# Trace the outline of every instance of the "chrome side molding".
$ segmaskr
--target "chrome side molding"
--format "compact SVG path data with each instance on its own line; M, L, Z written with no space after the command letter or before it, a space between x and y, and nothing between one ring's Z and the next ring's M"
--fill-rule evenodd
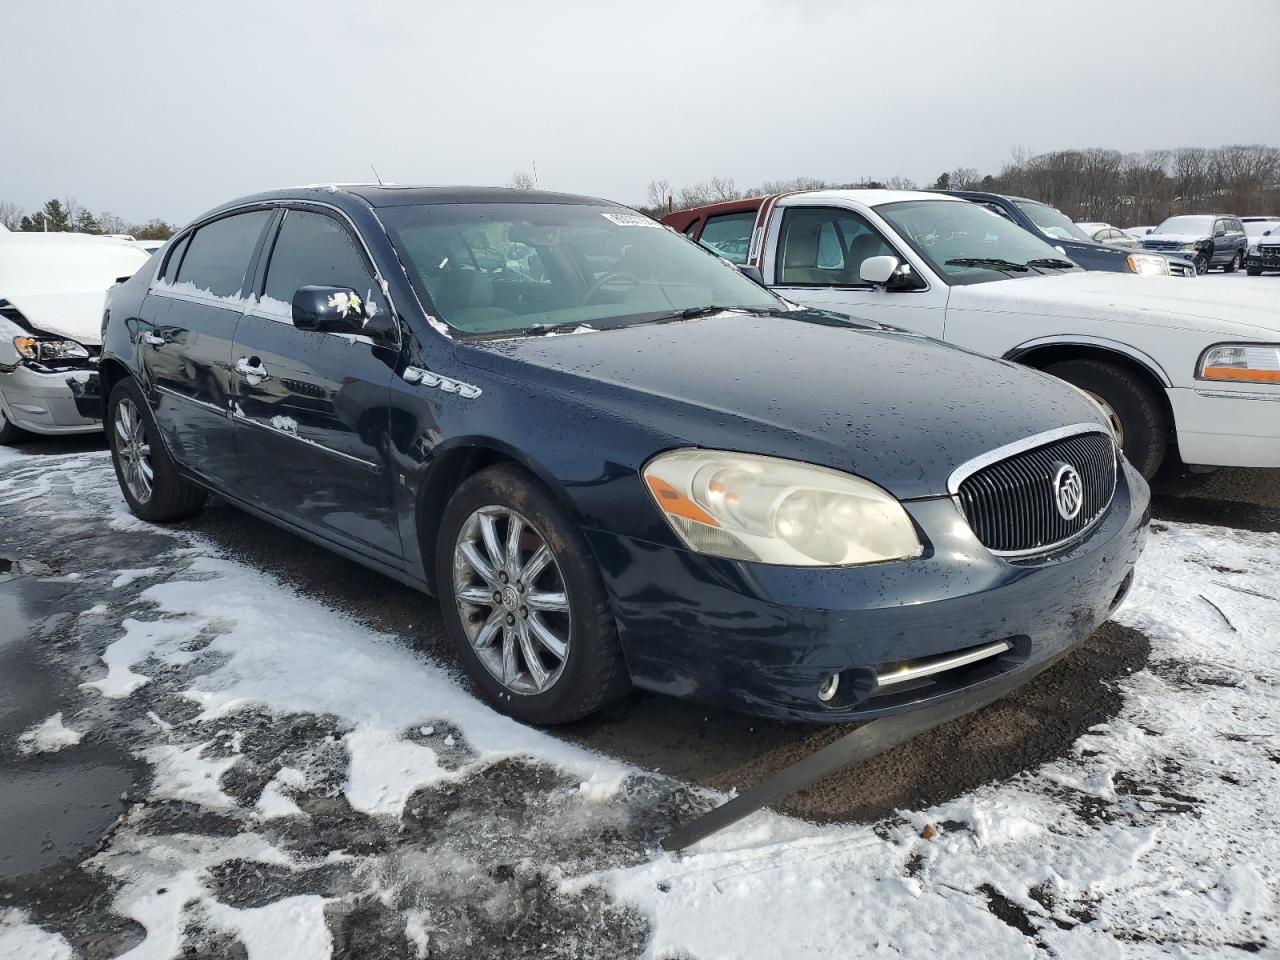
M407 366L401 375L406 382L439 389L448 393L455 393L466 399L473 399L478 397L482 394L482 390L474 385L436 374L423 368Z

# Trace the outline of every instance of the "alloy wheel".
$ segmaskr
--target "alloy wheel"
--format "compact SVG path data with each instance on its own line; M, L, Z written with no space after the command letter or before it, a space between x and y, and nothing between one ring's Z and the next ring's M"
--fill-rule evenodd
M150 500L153 490L154 476L149 437L140 413L132 400L126 397L117 403L113 424L116 435L116 450L122 475L129 492L138 503L145 504Z
M1084 391L1101 409L1108 422L1115 437L1117 446L1123 449L1125 436L1123 423L1113 406L1102 397L1091 391Z
M1204 255L1197 255L1193 260L1194 266L1197 274L1203 274L1207 273L1209 266L1209 261Z
M461 527L454 549L453 590L461 621L473 651L491 675L513 694L534 695L547 692L560 677L566 664L571 636L571 607L563 575L545 538L524 516L506 506L484 506L472 513Z

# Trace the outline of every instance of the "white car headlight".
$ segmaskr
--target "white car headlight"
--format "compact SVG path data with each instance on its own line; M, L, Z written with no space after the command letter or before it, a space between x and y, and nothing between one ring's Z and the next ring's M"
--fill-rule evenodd
M829 468L759 455L687 448L658 454L641 471L647 486L678 537L693 551L726 558L795 566L839 566L882 562L921 556L923 548L908 514L896 498L867 480Z
M13 337L13 345L20 355L27 359L39 362L52 362L71 359L87 359L90 355L87 349L77 342L70 340L42 340L27 336Z
M1201 356L1196 373L1197 378L1209 380L1280 384L1280 344L1217 344L1207 349Z
M1127 258L1129 267L1135 274L1146 275L1170 275L1168 259L1160 255L1139 253L1132 253Z

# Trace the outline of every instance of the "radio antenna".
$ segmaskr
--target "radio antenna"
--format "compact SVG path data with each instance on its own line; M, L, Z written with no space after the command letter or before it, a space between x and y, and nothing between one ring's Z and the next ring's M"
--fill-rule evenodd
M384 185L374 165L371 161L370 166L375 178L380 186Z

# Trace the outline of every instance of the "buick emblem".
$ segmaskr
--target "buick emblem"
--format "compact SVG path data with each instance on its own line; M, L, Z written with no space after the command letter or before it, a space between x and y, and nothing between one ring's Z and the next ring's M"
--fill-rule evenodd
M1075 468L1062 462L1058 467L1052 482L1052 487L1056 508L1063 519L1072 520L1080 514L1083 506L1083 489L1081 479Z

